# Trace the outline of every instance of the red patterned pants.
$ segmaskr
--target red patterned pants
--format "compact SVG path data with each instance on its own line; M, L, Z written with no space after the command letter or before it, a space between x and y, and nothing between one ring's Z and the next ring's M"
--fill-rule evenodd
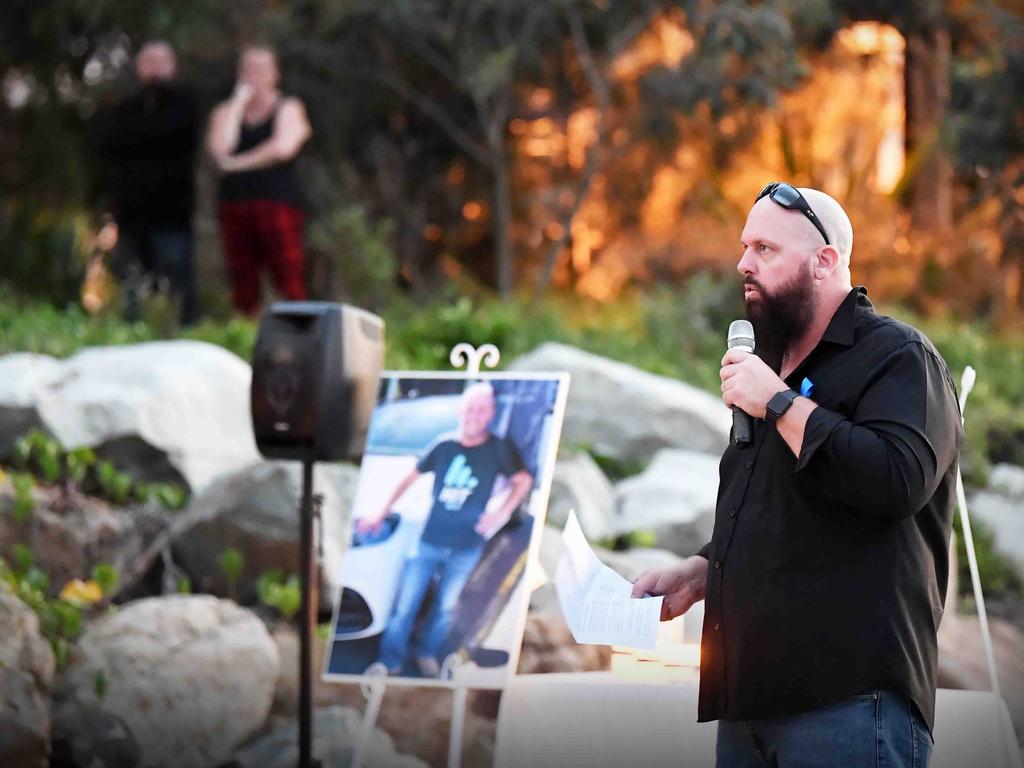
M298 208L283 202L260 200L220 201L219 208L220 230L232 295L233 306L240 312L251 315L258 311L260 303L260 282L262 270L268 267L274 288L281 297L290 300L302 300L306 298L304 279L303 213Z

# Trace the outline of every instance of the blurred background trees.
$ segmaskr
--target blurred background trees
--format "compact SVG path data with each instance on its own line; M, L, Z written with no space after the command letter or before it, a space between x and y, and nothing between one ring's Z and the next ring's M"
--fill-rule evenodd
M380 0L373 2L242 0L144 5L106 0L12 1L0 16L0 63L4 91L0 109L0 234L8 283L60 302L75 297L105 209L104 169L95 156L97 114L131 86L131 58L143 39L166 38L179 52L182 77L198 88L208 106L229 92L238 46L253 40L270 41L280 50L287 88L306 99L316 132L302 164L311 202L312 282L320 295L382 302L396 290L429 297L453 281L491 287L503 294L568 290L603 301L663 279L680 280L699 269L731 270L743 215L763 181L780 177L823 188L848 204L858 233L854 277L871 285L874 295L930 313L945 311L1011 325L1021 313L1022 145L1021 81L1024 76L1024 20L1010 3L915 2L673 2L565 0ZM210 207L211 173L204 165L198 173L202 204L196 216L206 312L222 312L220 259Z

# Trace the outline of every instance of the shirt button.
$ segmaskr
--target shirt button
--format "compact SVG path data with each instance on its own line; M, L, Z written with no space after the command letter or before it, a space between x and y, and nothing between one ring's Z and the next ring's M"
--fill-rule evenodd
M716 569L720 569L721 567L721 562L718 560L716 560L714 564L714 566Z
M719 623L715 623L714 628L715 631L719 631L720 629L720 625Z
M730 512L730 516L731 518L735 518L737 514L737 510L736 509L732 509Z
M752 468L753 464L753 462L752 461L748 461L746 464L746 469L750 470Z

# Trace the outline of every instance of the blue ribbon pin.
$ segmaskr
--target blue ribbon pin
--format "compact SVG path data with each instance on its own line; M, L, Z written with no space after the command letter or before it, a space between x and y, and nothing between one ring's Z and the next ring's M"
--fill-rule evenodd
M810 379L805 377L802 382L800 388L800 394L805 397L810 397L814 390L814 383Z

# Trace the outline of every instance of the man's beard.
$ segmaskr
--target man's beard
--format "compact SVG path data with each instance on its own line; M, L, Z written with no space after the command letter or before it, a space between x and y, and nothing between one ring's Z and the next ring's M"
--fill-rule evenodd
M777 289L773 294L768 294L757 280L749 276L744 279L744 285L751 285L757 288L760 295L759 300L746 301L746 313L754 329L756 354L779 375L786 354L791 344L805 332L813 316L813 277L809 266L796 275L793 280Z

